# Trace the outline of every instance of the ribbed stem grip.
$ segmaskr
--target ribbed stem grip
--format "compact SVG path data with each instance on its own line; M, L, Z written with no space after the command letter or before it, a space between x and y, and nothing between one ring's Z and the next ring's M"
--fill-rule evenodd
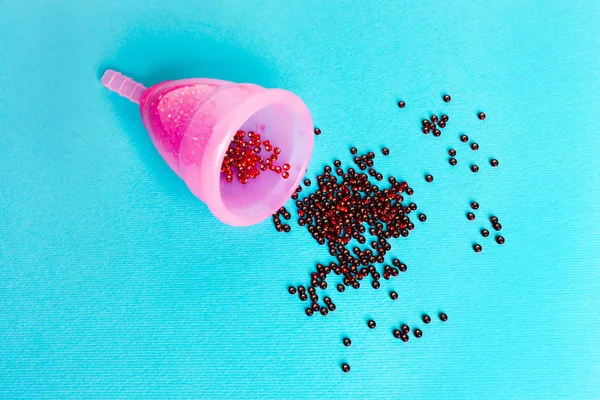
M116 71L110 69L105 71L101 79L101 83L110 90L113 91L135 103L139 104L140 99L146 88L142 84L138 83Z

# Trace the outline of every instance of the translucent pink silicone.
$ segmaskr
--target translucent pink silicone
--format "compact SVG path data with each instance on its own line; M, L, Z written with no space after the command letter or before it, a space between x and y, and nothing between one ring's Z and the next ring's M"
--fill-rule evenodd
M306 105L293 93L279 89L267 89L253 84L239 84L211 79L188 79L164 82L148 88L112 70L107 70L101 79L103 85L134 102L139 103L143 122L156 148L167 163L185 182L194 195L206 203L213 214L224 223L236 226L245 226L257 223L267 218L282 206L290 197L302 178L310 160L314 139L312 120ZM277 161L290 164L289 178L285 179L271 171L262 172L257 178L244 185L236 181L226 182L220 171L221 164L226 151L235 133L239 130L259 132L263 140L267 139L282 150Z

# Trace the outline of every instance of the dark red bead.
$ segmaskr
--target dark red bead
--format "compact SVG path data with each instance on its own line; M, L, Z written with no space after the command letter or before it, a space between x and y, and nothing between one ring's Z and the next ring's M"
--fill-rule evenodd
M428 182L432 182L434 178L433 177L433 176L428 174L428 175L425 176L425 180Z
M458 163L457 162L456 158L450 158L449 160L449 164L453 166L454 166Z
M494 159L491 159L490 161L490 165L493 167L497 167L499 163L498 164L498 160Z
M503 236L496 236L496 241L497 243L502 245L503 243L504 245L505 240Z
M427 219L426 215L424 214L419 214L418 218L421 222L425 222Z
M481 235L484 237L488 237L489 235L489 231L486 229L482 229L481 231Z
M406 325L402 325L401 328L402 332L406 334L410 332L410 328Z
M478 118L481 120L485 120L486 116L487 115L483 112L481 112L478 114Z
M376 325L375 321L371 320L368 321L368 326L370 329L374 329L376 326Z
M446 322L448 320L448 316L444 313L440 313L439 315L439 319L444 322Z
M404 342L408 342L409 340L409 338L407 334L402 334L401 336L401 340Z
M475 244L473 247L474 251L478 253L481 252L482 248L482 246L478 244Z
M449 155L453 157L456 156L457 153L456 150L452 149L451 148L448 152Z
M397 292L393 291L391 292L390 293L390 297L392 300L396 300L398 299L398 295Z
M475 219L475 214L470 212L466 214L468 215L467 216L468 220L472 221L473 220Z
M421 338L422 336L422 331L419 329L415 329L413 332L414 336L417 338Z
M343 341L344 346L349 347L351 344L351 340L348 338L344 338Z
M475 151L479 149L479 145L476 143L472 143L471 145L471 149Z
M382 150L382 154L386 156L389 155L389 149L384 147Z
M350 150L351 154L356 155L358 153L358 149L356 147L352 147Z
M311 308L307 308L306 311L306 315L308 316L312 316L314 312L313 311Z
M399 101L398 104L399 108L405 108L405 104L406 105L404 101Z
M499 231L502 229L502 225L499 223L497 222L493 224L493 226L494 230Z
M422 318L422 319L425 324L429 324L431 322L431 318L427 315L423 315Z
M471 169L471 171L475 173L479 171L479 167L476 165L472 165L470 169Z
M321 134L321 130L319 128L315 128L314 131L315 135L319 135Z
M380 284L379 281L375 280L372 282L372 286L374 289L378 289L380 288Z
M465 142L464 143L468 142L469 139L467 135L462 135L460 138L461 142Z
M477 202L473 202L471 203L471 207L474 211L475 210L479 209L479 204Z
M444 102L450 102L451 100L451 99L450 95L445 94L443 98Z
M323 316L327 315L328 313L328 309L324 307L320 309L320 311Z
M402 334L403 333L399 330L397 329L396 328L393 332L394 337L399 338L401 338Z
M350 366L348 364L344 363L343 365L342 363L342 370L347 373L348 372L350 371Z

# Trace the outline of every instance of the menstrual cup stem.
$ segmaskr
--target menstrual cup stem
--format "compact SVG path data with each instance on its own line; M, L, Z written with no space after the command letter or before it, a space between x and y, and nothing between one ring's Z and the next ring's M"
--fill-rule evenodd
M110 90L115 92L135 103L139 104L140 99L146 88L142 84L138 83L116 71L110 69L105 71L101 79L101 83Z

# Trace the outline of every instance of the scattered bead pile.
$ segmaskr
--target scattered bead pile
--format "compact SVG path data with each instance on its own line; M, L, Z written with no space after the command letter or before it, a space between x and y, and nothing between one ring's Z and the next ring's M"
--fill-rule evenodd
M370 286L379 290L381 277L387 280L407 270L407 265L394 258L391 265L385 265L380 271L372 264L381 264L385 262L386 253L391 250L391 244L387 241L392 238L406 237L415 228L408 215L418 209L415 203L402 204L405 195L415 193L406 182L399 182L393 177L388 177L389 187L381 188L369 181L369 175L381 182L383 176L374 169L375 153L369 152L363 155L354 157L354 163L362 170L369 169L369 174L357 172L354 168L342 169L342 162L336 159L333 164L336 169L335 174L332 167L326 166L321 174L317 176L317 191L296 202L299 226L304 226L319 244L328 246L329 253L338 260L327 265L317 264L315 272L311 273L311 285L308 289L311 302L310 307L306 308L306 315L311 316L318 311L325 316L331 311L335 311L336 307L329 297L324 298L325 305L320 304L316 289L326 289L328 285L327 279L330 274L341 275L342 283L337 284L337 292L344 292L346 287L360 288L362 279L371 277ZM288 225L282 225L280 215L289 220L289 212L283 207L272 216L277 231L288 231ZM348 248L349 242L354 239L360 244L367 244L367 235L371 237L370 249L362 250L358 247ZM308 297L303 286L299 286L297 290L290 288L290 294L298 294L300 300L307 301ZM292 197L297 199L303 188L299 186ZM393 299L398 299L398 293L393 292L389 295ZM354 155L358 155L358 150L354 147L349 151ZM389 155L389 148L382 148L382 154ZM304 185L309 186L313 183L306 178ZM423 222L427 217L420 213L419 218ZM374 321L370 321L368 325L374 327Z
M327 280L331 273L340 276L341 282L336 284L337 292L344 292L347 287L360 288L363 280L370 277L370 287L379 290L381 277L388 280L407 270L407 265L395 258L390 265L383 265L381 270L376 269L376 264L384 264L391 249L389 239L408 236L415 227L408 214L418 209L415 203L402 204L406 196L411 196L414 192L406 182L398 182L394 176L388 177L389 186L382 188L372 182L370 177L379 182L385 178L374 167L375 153L371 152L361 155L355 146L350 151L357 169L351 168L343 169L341 161L335 160L332 167L327 165L317 177L317 190L298 199L303 190L300 185L292 196L296 203L299 225L305 227L319 245L327 245L329 252L336 260L327 265L318 263L315 271L310 274L311 283L307 290L302 286L287 288L290 294L299 296L301 301L307 301L310 295L311 305L304 310L309 317L319 311L323 316L336 310L336 306L328 296L323 298L324 305L319 303L318 289L325 290L328 286ZM449 121L448 115L444 114L440 116L434 115L422 121L422 133L439 137ZM281 223L281 216L288 221L291 217L289 211L283 207L272 216L277 231L289 232L291 226ZM405 342L409 341L410 326L403 324L397 329L392 329L393 336ZM466 214L468 221L476 220L475 211L480 208L479 203L471 200L470 209ZM450 165L455 167L457 151L451 147L448 151ZM489 218L494 230L498 231L502 229L497 217L493 216ZM362 245L370 242L368 249L362 250L358 247L349 248L353 239ZM416 328L411 331L415 338L420 338L424 335L421 329ZM424 324L431 324L432 318L424 313L420 318ZM393 302L399 298L397 291L389 291L389 297ZM482 245L473 242L473 250L478 253L482 251ZM377 323L371 319L366 322L369 329L375 329ZM504 236L497 235L494 240L499 244L505 244ZM449 319L446 313L438 313L439 320L445 322ZM465 134L460 134L460 142L469 143L469 137ZM479 143L471 142L469 147L474 151L479 150ZM499 166L498 160L491 158L488 163L493 167ZM470 164L470 170L475 173L479 171L479 165ZM486 229L480 229L481 236L488 237L491 232ZM418 213L419 221L424 222L428 219L424 213ZM350 366L344 362L341 366L344 372L350 372ZM390 150L385 146L380 152L385 156L390 155ZM486 114L480 111L476 116L481 120L485 120ZM431 174L426 174L425 181L431 183L434 179ZM342 343L348 347L352 343L346 336ZM407 105L404 101L398 101L398 107L402 109ZM442 100L447 103L452 99L447 93ZM304 186L310 186L312 181L305 179ZM321 130L315 127L315 134L320 136Z

